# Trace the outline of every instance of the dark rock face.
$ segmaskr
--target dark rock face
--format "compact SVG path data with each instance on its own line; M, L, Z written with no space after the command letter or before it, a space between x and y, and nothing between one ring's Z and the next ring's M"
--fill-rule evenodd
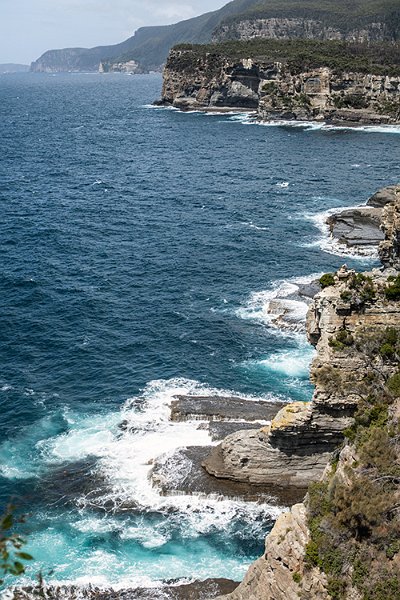
M203 468L202 464L210 454L212 447L190 447L179 450L172 456L159 458L154 465L151 476L154 483L164 495L172 495L179 493L198 495L210 495L225 498L239 499L247 501L268 502L269 504L289 506L301 501L304 497L306 490L285 484L281 485L272 483L268 485L241 481L235 481L225 478L219 479L211 475Z
M379 256L382 263L385 267L400 270L400 186L392 186L386 189L385 194L386 198L392 199L384 204L381 221L381 226L385 236L385 240L379 245Z

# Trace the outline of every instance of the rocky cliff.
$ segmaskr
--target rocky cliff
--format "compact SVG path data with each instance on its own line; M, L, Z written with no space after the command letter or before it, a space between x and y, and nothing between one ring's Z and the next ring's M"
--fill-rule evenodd
M177 47L171 51L165 68L161 103L185 109L231 107L257 110L258 118L262 120L282 119L344 121L355 123L400 123L400 46L379 49L369 46L352 46L337 42L288 42L265 40L258 43L234 43L201 47L197 46ZM385 67L376 53L385 54Z
M221 24L214 32L213 41L218 42L235 39L242 40L249 40L257 38L286 39L304 39L337 40L356 42L370 42L388 40L393 40L393 33L390 27L385 22L372 22L351 28L329 24L328 22L311 18L295 18L272 17L262 18L244 19Z
M248 476L249 464L261 463L264 475L268 477L271 449L275 449L275 460L281 460L281 469L291 469L291 453L295 454L308 443L310 448L319 448L326 463L325 469L320 465L321 480L311 484L305 501L280 517L266 541L266 554L251 566L242 584L228 596L229 600L383 600L399 600L400 596L400 321L400 274L392 267L399 264L397 216L400 205L399 187L393 186L390 203L385 201L382 222L385 239L380 246L388 268L365 274L355 273L343 268L335 275L328 275L320 280L324 288L315 298L309 312L307 327L310 341L316 345L317 356L312 365L311 377L316 386L313 401L309 406L289 405L274 418L270 430L264 432L264 447L255 448L252 439L248 438L246 454L245 436L229 436L220 446L220 475L241 479ZM337 443L339 449L328 460L321 439L329 445ZM388 191L376 196L379 205L381 196L388 199ZM212 469L212 456L205 464ZM272 475L280 477L276 467Z

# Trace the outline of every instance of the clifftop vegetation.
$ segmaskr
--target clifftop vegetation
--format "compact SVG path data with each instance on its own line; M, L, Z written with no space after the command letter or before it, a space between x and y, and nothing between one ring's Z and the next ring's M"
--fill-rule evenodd
M251 58L260 62L285 62L293 73L320 67L328 67L338 72L349 71L382 75L396 76L400 75L400 44L381 43L377 44L367 44L332 41L304 40L277 40L258 38L250 41L230 41L214 44L201 45L191 44L179 44L173 48L177 51L183 51L180 56L176 54L170 57L167 63L169 67L184 71L193 67L193 62L208 55L233 60Z

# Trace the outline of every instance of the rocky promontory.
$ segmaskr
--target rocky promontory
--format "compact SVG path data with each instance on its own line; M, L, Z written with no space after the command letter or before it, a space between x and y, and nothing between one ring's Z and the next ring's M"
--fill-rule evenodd
M265 39L246 42L229 42L204 46L180 45L171 50L165 68L161 104L171 105L184 110L227 108L255 110L260 120L319 120L337 123L364 124L388 124L400 122L400 46L393 44L389 47L338 42L317 42L313 40L278 40Z

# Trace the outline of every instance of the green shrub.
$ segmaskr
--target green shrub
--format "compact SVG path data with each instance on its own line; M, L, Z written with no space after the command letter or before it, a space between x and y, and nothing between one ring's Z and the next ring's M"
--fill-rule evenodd
M386 287L385 294L386 298L391 301L395 301L400 299L400 276L397 276L393 281L392 279L392 284Z
M318 566L319 564L319 554L318 547L317 543L312 540L307 543L305 551L305 563L310 567Z
M395 328L391 327L387 327L389 328L386 328L384 336L385 342L394 346L395 346L398 341L398 332Z
M328 592L332 600L342 600L345 596L345 591L346 585L343 579L337 578L329 578L328 583Z
M396 397L400 397L400 371L388 379L387 386L391 393Z
M352 295L350 291L349 290L345 290L341 292L340 296L341 298L344 302L348 302L352 299Z
M336 350L341 350L354 344L354 338L347 330L343 329L337 333L335 338L331 337L329 340L329 346Z
M322 276L319 280L320 286L324 289L335 284L335 277L333 273L327 273Z
M19 576L25 573L25 562L33 560L31 555L25 552L23 548L27 542L19 535L12 532L16 524L24 522L24 518L16 518L14 513L16 508L9 504L5 513L0 518L0 586L2 585L4 576L8 575Z
M294 572L292 576L295 583L300 584L302 579L302 578L299 572Z
M394 357L396 351L394 347L390 344L389 343L385 343L380 347L379 351L380 355L384 358L390 359Z
M392 543L386 548L386 555L389 560L393 559L395 555L399 553L400 551L400 540L397 540Z

